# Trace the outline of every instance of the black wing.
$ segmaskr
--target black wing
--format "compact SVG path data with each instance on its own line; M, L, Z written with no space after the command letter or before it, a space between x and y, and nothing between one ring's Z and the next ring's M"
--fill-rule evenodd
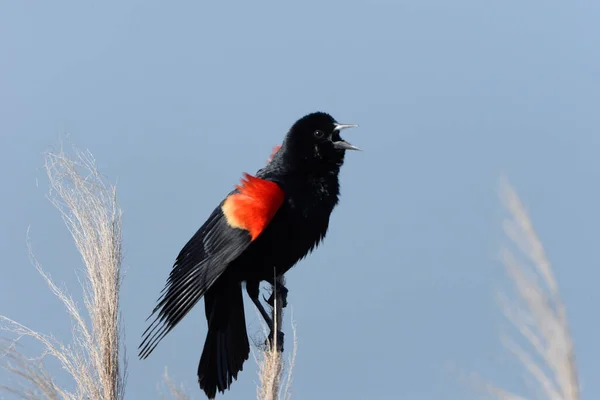
M250 234L246 231L229 226L221 209L222 202L213 212L203 225L181 250L171 271L158 303L147 320L158 312L153 322L143 333L144 338L139 347L140 351L139 355L141 359L147 358L157 345L191 309L220 275L225 271L226 267L246 249L251 242Z

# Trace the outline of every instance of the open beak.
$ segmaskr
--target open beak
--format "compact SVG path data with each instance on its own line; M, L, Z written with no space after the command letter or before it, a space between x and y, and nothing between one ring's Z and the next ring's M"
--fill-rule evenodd
M336 149L349 150L361 150L361 149L355 146L344 140L340 140L338 141L334 141L333 144ZM354 124L340 124L336 123L334 129L334 131L340 132L344 129L356 127L358 127L358 125Z

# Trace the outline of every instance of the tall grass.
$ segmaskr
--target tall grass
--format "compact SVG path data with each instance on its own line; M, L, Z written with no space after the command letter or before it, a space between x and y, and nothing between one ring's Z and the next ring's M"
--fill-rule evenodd
M168 373L168 369L166 367L163 377L163 383L167 385L168 391L166 392L170 393L171 397L176 400L191 400L190 396L184 390L183 386L178 386ZM160 390L161 394L159 397L161 400L169 398Z
M543 246L535 231L532 223L514 188L503 178L500 187L500 196L510 216L503 221L504 232L520 252L519 256L506 247L502 253L502 259L507 275L513 283L517 299L511 302L506 295L500 297L502 308L506 316L520 334L520 341L528 345L529 350L518 344L516 339L505 338L504 343L526 371L532 386L540 397L551 400L578 400L580 395L574 345L569 332L566 309L559 293L558 285ZM489 383L486 388L490 394L499 399L524 399L526 398Z
M31 260L53 293L65 306L73 324L71 344L65 344L48 335L28 327L6 316L0 316L0 329L16 335L16 339L6 343L3 347L5 357L3 367L14 375L18 383L0 388L26 398L112 400L124 399L126 370L119 303L122 253L121 244L121 211L117 203L116 189L101 176L90 153L76 150L73 159L61 149L58 153L48 152L45 158L45 167L51 187L48 198L59 211L71 234L84 266L84 279L80 281L87 316L83 314L70 294L58 287L42 268L32 251L29 237L27 243ZM56 384L44 366L43 359L48 356L54 357L73 379L75 389L70 391ZM24 337L32 337L44 346L44 352L39 358L28 358L17 348L18 341Z

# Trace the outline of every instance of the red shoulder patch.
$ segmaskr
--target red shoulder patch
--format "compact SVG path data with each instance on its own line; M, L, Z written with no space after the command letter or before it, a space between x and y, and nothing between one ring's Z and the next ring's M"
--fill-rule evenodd
M235 186L239 192L231 195L225 200L221 208L224 215L228 223L232 227L246 230L250 233L252 241L256 239L266 227L282 204L284 200L284 191L274 182L261 179L245 173L240 185Z

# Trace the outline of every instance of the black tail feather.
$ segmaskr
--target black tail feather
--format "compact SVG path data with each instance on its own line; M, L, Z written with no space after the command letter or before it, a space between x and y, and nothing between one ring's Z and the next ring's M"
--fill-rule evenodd
M242 290L240 285L220 279L220 281L215 282L215 286L208 290L205 296L206 315L208 320L208 331L203 351L198 368L198 379L200 387L210 400L215 398L217 390L222 393L229 388L234 379L237 379L237 375L243 368L243 363L248 359L250 351L245 319Z

